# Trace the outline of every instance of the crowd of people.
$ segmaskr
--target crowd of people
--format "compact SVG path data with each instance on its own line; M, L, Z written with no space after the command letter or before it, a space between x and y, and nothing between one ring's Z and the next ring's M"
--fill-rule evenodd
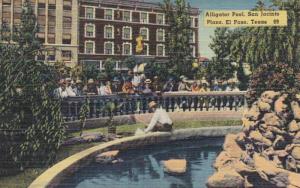
M238 81L234 79L229 79L228 81L216 80L212 82L211 86L205 79L199 80L188 80L187 77L183 76L180 77L179 82L172 78L169 78L164 84L160 81L158 76L156 76L152 79L146 78L144 74L140 74L135 72L132 76L126 78L122 78L116 77L111 80L102 80L96 81L93 79L88 79L85 85L82 80L72 80L71 78L61 79L59 82L59 87L54 91L54 95L60 98L73 97L77 96L90 95L99 95L103 96L121 93L127 94L146 95L152 95L161 92L192 92L196 93L200 92L219 91L239 91L237 84Z

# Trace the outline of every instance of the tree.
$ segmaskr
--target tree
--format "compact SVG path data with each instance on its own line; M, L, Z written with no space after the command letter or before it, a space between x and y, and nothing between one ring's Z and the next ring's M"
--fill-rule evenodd
M107 80L112 80L114 77L115 76L117 75L117 72L115 68L116 66L116 61L114 59L108 58L104 63L104 67L105 71L104 69L105 75Z
M60 109L60 102L52 97L53 90L57 87L56 82L51 73L51 68L42 62L36 61L35 58L41 50L41 46L36 36L37 28L35 15L28 0L25 0L22 11L20 27L16 29L12 38L19 43L11 43L9 40L4 43L0 43L0 102L0 154L0 175L9 174L15 171L31 166L31 167L42 164L47 164L52 161L64 138L64 127L62 124L62 119Z
M176 0L174 5L171 0L164 0L162 7L165 13L166 17L166 21L170 26L166 31L165 40L166 38L166 51L169 57L168 65L169 69L169 74L178 77L181 75L189 75L192 69L192 64L193 60L192 51L190 44L190 38L192 34L190 12L190 5L184 0Z
M212 38L212 42L210 45L210 47L213 51L215 55L216 56L212 58L212 62L211 62L205 67L205 71L204 75L208 80L219 79L224 79L226 80L233 77L236 69L232 64L233 61L230 58L230 53L231 53L230 49L234 40L235 36L236 38L237 33L227 28L217 28L214 33L214 35ZM202 68L199 72L203 72Z

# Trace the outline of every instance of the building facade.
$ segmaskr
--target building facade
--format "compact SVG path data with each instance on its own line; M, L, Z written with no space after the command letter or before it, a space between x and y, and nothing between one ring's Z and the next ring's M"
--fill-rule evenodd
M104 61L108 58L112 58L118 60L122 60L129 56L134 56L140 58L151 58L157 61L164 61L167 59L167 55L165 51L165 33L167 28L169 27L165 20L165 16L159 4L137 0L81 0L79 7L79 60L81 64L92 65L90 64L96 65L99 69L103 69ZM193 55L196 59L199 53L198 39L199 39L198 31L199 23L199 10L195 8L192 8L191 13L193 35L190 40L191 46L193 50ZM140 54L135 51L137 43L136 38L141 35L143 39L143 50ZM127 69L122 64L117 62L116 69L118 70Z
M43 60L51 64L58 61L63 62L68 66L72 67L79 63L82 64L96 65L99 69L103 69L103 62L108 58L112 58L116 60L122 60L129 56L133 56L143 59L154 59L157 61L167 61L167 56L165 46L165 35L168 25L165 20L165 16L159 4L148 2L141 0L30 0L32 6L35 12L39 29L37 36L47 50L37 58ZM0 25L10 28L11 33L20 23L23 0L0 0ZM199 53L199 48L198 44L199 38L199 10L195 8L191 8L191 19L193 34L190 41L193 55L196 59ZM143 52L137 53L135 49L137 44L136 38L141 35L143 39ZM117 63L116 68L118 70L127 69L121 63Z
M53 63L57 61L63 62L68 66L72 67L78 63L78 12L79 12L77 0L30 0L31 4L36 14L39 31L37 34L39 39L46 49L44 53L38 57L39 60L43 60L49 63ZM0 25L4 25L9 28L12 33L14 27L18 27L20 23L22 8L23 0L0 0Z

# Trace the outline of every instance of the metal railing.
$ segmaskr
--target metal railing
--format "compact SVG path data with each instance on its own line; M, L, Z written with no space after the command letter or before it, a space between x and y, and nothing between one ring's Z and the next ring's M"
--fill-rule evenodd
M121 115L142 114L149 113L148 103L154 100L158 105L163 107L167 112L186 111L238 111L243 109L247 104L244 90L239 92L207 92L203 93L181 92L173 92L154 95L132 95L118 94L106 96L93 96L71 97L67 98L62 101L62 112L63 116L66 121L74 121L79 120L79 114L81 106L85 103L85 98L88 98L90 110L87 119L106 117L110 114L103 108L109 103L113 103L117 106L122 103L121 107L115 110L114 115L120 116Z

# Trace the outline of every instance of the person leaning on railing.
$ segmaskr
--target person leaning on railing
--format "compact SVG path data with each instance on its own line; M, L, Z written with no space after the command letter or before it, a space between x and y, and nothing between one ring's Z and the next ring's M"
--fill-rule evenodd
M84 94L89 95L98 95L98 92L97 87L93 79L89 79L87 85L84 87L83 92L84 90Z

